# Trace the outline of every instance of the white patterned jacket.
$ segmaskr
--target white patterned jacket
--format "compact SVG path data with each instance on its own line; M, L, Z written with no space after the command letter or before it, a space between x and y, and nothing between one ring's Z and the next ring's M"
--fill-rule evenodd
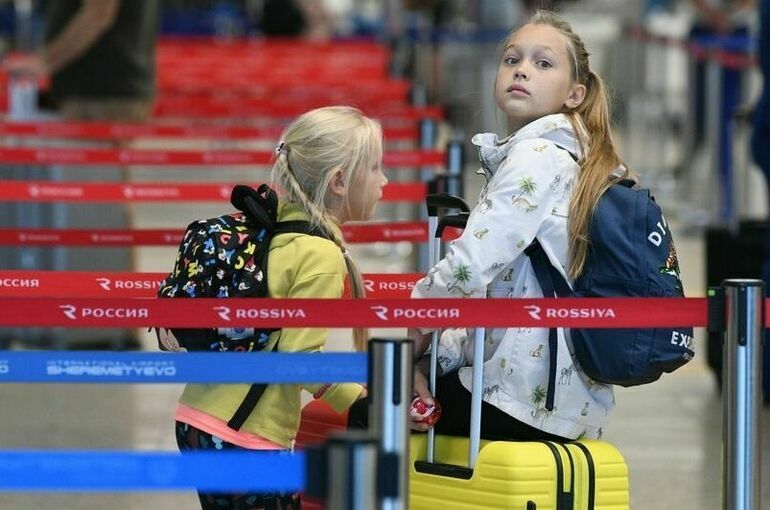
M487 184L481 192L478 203L471 213L463 235L448 245L446 256L414 287L413 298L480 297L537 298L543 295L524 250L536 237L554 266L566 277L568 250L567 222L569 203L579 167L571 155L579 157L580 151L571 123L564 114L554 114L535 120L504 140L491 133L478 134L471 139L477 147ZM568 438L599 438L615 403L612 387L588 379L573 358L569 330L559 329L557 368L554 409L550 412L545 409L549 362L548 328L490 328L486 332L483 391L483 399L521 421L546 432ZM447 373L458 369L461 383L470 390L473 348L465 329L446 330L441 339L438 355L441 371Z

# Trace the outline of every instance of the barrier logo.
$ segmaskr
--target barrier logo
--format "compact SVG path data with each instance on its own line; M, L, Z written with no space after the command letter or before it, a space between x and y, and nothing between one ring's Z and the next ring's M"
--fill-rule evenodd
M388 314L389 310L387 307L379 305L375 305L377 306L372 306L370 307L375 314L378 318L384 321L388 321L389 319Z
M366 279L362 282L364 283L364 287L367 293L371 293L375 291L374 286L374 281L370 279Z
M106 308L98 308L84 307L80 309L73 305L68 304L59 306L65 316L73 321L79 318L90 319L114 319L149 318L149 309L145 308L126 307L122 308L116 308L112 307Z
M226 321L230 321L231 320L230 315L231 311L229 307L225 306L215 306L212 310L216 311L220 318Z
M539 306L533 305L526 305L524 308L526 309L528 313L533 319L538 320L542 320L541 315L540 317L541 309Z
M396 308L391 310L387 307L380 305L375 305L369 307L380 320L386 321L404 319L455 319L460 318L460 308Z
M59 307L62 311L66 317L72 320L76 320L76 313L77 309L75 306L71 305L59 305Z
M103 289L107 291L111 291L111 281L109 278L99 277L101 278L96 278L96 280Z

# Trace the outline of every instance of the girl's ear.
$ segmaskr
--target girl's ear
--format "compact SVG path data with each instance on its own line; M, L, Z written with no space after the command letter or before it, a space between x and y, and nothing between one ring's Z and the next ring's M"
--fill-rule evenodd
M347 194L347 190L345 185L344 174L342 168L336 168L332 170L332 176L329 182L329 192L333 195L340 198L344 198Z
M576 83L571 89L569 94L567 98L564 103L567 108L572 109L578 107L582 103L585 98L587 90L586 86L582 84Z

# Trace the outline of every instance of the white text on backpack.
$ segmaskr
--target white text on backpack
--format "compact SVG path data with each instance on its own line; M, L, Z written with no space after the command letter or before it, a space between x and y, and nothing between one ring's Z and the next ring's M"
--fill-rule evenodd
M657 230L649 233L647 238L650 242L656 246L660 246L662 243L664 238L667 234L668 225L664 217L661 215L661 220L657 224Z

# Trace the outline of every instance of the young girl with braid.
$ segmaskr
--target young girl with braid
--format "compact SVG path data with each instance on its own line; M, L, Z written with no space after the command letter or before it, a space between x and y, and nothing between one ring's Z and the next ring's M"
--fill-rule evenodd
M322 236L299 233L276 234L269 244L268 284L270 298L341 298L346 277L350 278L353 297L363 297L364 291L360 273L345 247L340 228L346 221L370 220L387 180L381 170L382 150L382 133L379 124L354 108L342 107L327 107L311 111L299 117L287 128L277 149L272 175L275 188L282 192L277 211L278 222L297 220L308 221ZM177 440L180 450L213 449L229 449L290 450L300 422L300 392L303 388L341 412L367 393L360 384L344 383L327 385L269 385L253 410L238 431L228 427L228 422L249 389L248 384L188 384L183 392L175 415ZM202 509L275 510L295 510L300 508L299 498L292 494L221 494L199 493ZM271 334L266 350L276 349L281 352L316 352L322 350L327 331L305 328L285 328ZM355 347L362 349L366 334L364 330L354 330Z
M590 221L598 199L613 183L630 176L616 150L611 135L608 95L602 79L591 69L584 44L567 23L549 11L537 11L526 25L508 35L502 46L494 92L495 103L508 119L507 136L501 139L494 133L477 134L473 139L487 183L461 237L451 243L444 258L414 287L413 298L482 297L499 298L537 298L543 295L525 249L537 239L551 263L571 285L583 269L588 251ZM612 388L588 378L572 355L557 356L555 405L546 407L549 372L549 332L547 328L487 328L484 360L473 360L472 336L463 329L445 331L439 343L436 400L443 405L443 414L435 427L438 434L467 435L470 410L471 364L483 363L482 438L508 440L599 438L615 403ZM432 403L423 370L415 375L415 390L428 405ZM557 341L559 353L572 353L569 328L559 328ZM410 331L420 355L429 345L429 330ZM413 428L425 429L424 425L414 423Z

